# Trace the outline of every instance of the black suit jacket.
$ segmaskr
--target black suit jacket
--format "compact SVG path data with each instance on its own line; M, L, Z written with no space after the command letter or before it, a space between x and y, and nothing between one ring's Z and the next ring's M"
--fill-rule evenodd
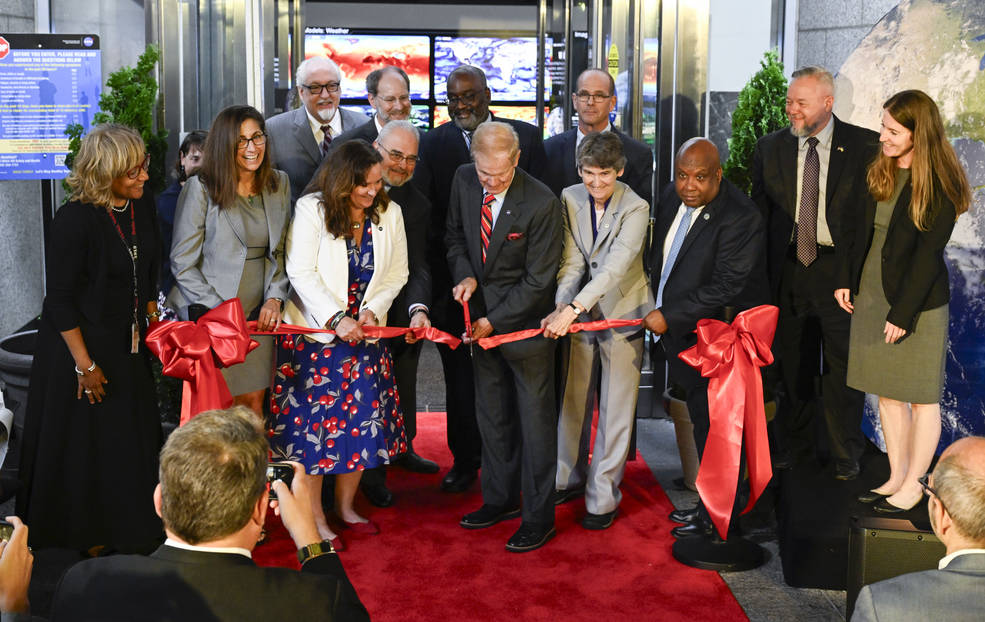
M564 188L582 182L577 170L575 149L577 138L577 127L547 139L544 143L544 148L547 158L547 168L543 180L558 197ZM612 131L620 138L627 161L624 172L618 179L626 184L649 205L652 201L653 156L650 147L613 127Z
M792 135L787 127L760 138L753 155L752 199L759 207L767 224L767 264L774 295L778 293L781 271L791 240L795 222L797 195L797 162L798 138ZM826 220L836 251L843 252L851 246L853 228L851 221L864 211L868 194L865 176L867 167L878 152L878 134L868 129L845 123L833 116L834 127L825 190Z
M756 206L733 184L723 177L718 195L697 215L685 239L665 285L661 310L669 327L661 341L676 361L676 354L696 343L695 328L701 318L721 319L726 306L734 307L737 312L768 302L769 294L763 261L764 239L763 220ZM653 290L656 295L663 267L663 247L681 202L672 183L661 194L657 212L650 260Z
M122 555L83 561L69 569L57 588L51 610L51 620L93 621L130 620L155 621L174 621L313 620L337 621L370 619L348 579L337 555L323 555L307 562L301 572L285 568L261 568L244 556L233 553L210 553L187 550L164 545L150 556Z
M428 238L428 258L432 271L435 291L446 296L454 284L447 267L444 237L447 219L451 186L458 167L471 162L471 157L459 128L452 122L448 122L422 135L419 152L419 162L415 170L413 182L431 202L432 210ZM533 125L516 120L491 117L491 120L509 123L519 135L520 151L519 168L541 180L545 165L545 159L541 130Z
M939 185L935 185L934 200L931 211L934 215L931 227L926 231L918 230L909 215L913 184L908 182L904 187L894 207L881 254L883 292L891 307L886 321L912 332L919 312L938 307L948 302L950 298L948 271L944 259L944 249L949 240L957 218L955 206L947 197ZM843 256L843 266L838 287L849 287L857 294L863 265L870 248L874 227L876 204L870 194L866 209L854 219L853 245Z
M546 186L518 168L505 198L491 235L485 263L481 260L480 209L483 193L473 163L458 168L451 190L447 228L447 258L454 284L470 276L478 280L478 287L470 301L470 314L473 321L485 316L494 328L495 335L539 326L540 320L553 310L557 276L562 248L561 203ZM504 356L519 357L542 352L543 339L531 339L501 346Z
M368 122L349 130L345 131L331 141L327 155L333 151L339 146L350 140L360 139L372 144L378 136L378 132L374 118L370 118Z
M430 201L409 181L398 187L391 187L388 191L389 197L401 207L406 235L409 274L407 282L398 294L391 305L387 320L388 325L405 327L409 325L408 309L411 304L422 304L430 307L432 294L432 278L426 255L427 233L431 210Z

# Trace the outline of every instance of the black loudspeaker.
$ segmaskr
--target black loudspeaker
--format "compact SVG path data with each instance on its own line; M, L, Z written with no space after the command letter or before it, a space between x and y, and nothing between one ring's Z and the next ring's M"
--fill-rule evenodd
M945 556L945 545L931 532L918 529L908 520L868 517L853 517L849 535L849 563L847 581L846 619L851 619L855 603L862 586L912 572L934 569L938 567L939 560Z

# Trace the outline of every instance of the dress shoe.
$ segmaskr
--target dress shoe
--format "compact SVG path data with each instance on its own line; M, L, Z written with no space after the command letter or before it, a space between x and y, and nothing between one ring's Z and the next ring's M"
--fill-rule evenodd
M586 513L581 522L582 527L589 530L601 530L606 529L612 525L617 509L610 512L601 514Z
M860 473L860 465L856 462L849 463L840 463L836 465L834 479L842 481L849 481L857 479L857 478Z
M585 491L583 487L578 488L568 489L556 489L553 494L553 501L554 505L560 505L578 497L584 495Z
M857 500L861 503L866 504L876 503L874 502L880 501L888 497L889 495L879 493L869 490L871 491L865 491L861 493L857 496Z
M556 535L556 531L554 525L548 525L543 527L528 523L522 523L519 528L508 541L505 547L507 551L517 553L527 552L539 548Z
M442 491L452 493L464 492L474 482L477 477L477 471L474 469L466 469L455 465L449 471L442 480L440 487Z
M697 505L689 509L676 509L669 514L669 520L676 523L687 524L694 522L698 517L699 514Z
M440 467L436 462L423 458L410 449L396 460L395 464L400 467L412 472L426 474L438 473Z
M361 486L362 491L372 505L383 508L393 505L393 494L383 483L376 485L365 485Z
M671 530L671 535L678 539L698 537L710 538L714 533L714 526L709 522L702 520L694 520L696 521L676 527Z
M380 533L379 527L373 520L368 520L365 522L351 522L343 520L343 522L346 528L356 534L363 535L376 535Z
M899 507L889 502L887 497L875 503L873 507L875 511L884 514L895 514L907 512L918 504L919 500L914 505L907 508Z
M488 504L484 504L479 509L464 516L460 522L460 526L469 529L479 529L489 527L502 521L516 518L521 515L521 509L518 507L504 507Z

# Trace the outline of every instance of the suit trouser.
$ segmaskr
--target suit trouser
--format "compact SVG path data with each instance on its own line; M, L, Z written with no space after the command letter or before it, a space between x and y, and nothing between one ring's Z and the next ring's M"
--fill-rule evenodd
M643 330L628 334L616 330L576 333L571 335L567 382L564 389L558 433L558 461L556 483L557 489L572 489L585 486L586 511L595 514L604 514L617 509L622 497L619 487L622 480L631 440L638 392L643 345ZM593 408L600 374L599 415L591 463L588 459Z
M839 258L835 253L822 251L810 266L801 265L792 253L788 255L783 268L778 304L780 311L776 336L786 400L782 400L777 413L778 448L797 454L810 453L813 447L811 401L814 397L814 379L821 371L819 352L823 351L824 370L821 376L821 400L833 459L839 464L858 462L864 448L864 438L861 427L865 394L847 386L846 377L851 315L839 307L833 296L837 281ZM810 325L816 322L819 332Z
M484 503L504 507L513 507L522 495L522 517L524 522L545 526L554 524L553 496L557 462L557 421L553 374L554 362L554 342L544 339L542 344L536 344L536 352L523 358L506 358L499 348L489 350L475 349L476 403L477 418L482 441L482 465L480 479Z
M416 435L416 390L418 363L423 342L419 341L413 344L408 344L402 337L386 340L392 356L394 365L394 374L399 400L404 422L408 451L412 450L412 442ZM385 484L386 474L386 466L382 466L364 471L361 482L365 486L379 486Z
M463 469L472 470L478 469L480 465L481 441L476 416L475 380L468 345L461 345L454 350L442 344L436 344L442 365L445 384L447 430L447 442L456 466ZM464 318L462 307L451 299L449 287L448 294L441 300L436 299L432 308L432 324L444 331L458 337L464 333ZM473 346L476 353L481 349L477 346Z

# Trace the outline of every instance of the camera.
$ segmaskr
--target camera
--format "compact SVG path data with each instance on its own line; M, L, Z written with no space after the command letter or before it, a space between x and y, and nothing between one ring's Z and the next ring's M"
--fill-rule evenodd
M267 467L266 474L267 482L270 484L277 480L282 481L289 489L292 483L294 474L293 464L281 462L270 462ZM276 494L271 486L269 493L270 499L277 499Z

